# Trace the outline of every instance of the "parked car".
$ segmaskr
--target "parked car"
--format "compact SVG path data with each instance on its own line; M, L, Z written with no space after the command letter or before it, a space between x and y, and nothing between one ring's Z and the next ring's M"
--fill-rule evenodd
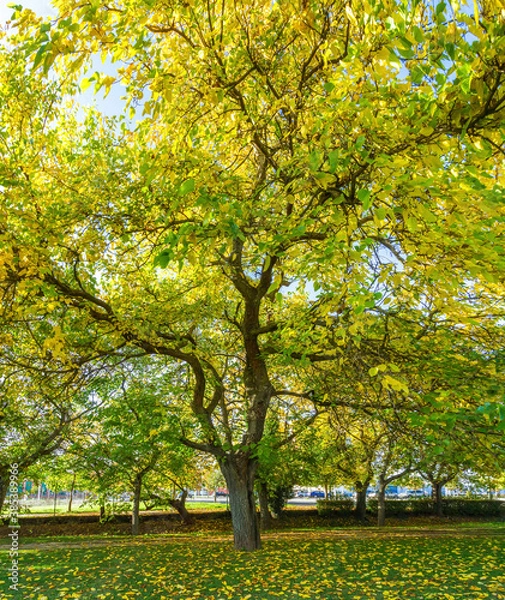
M307 491L302 490L298 492L297 492L295 497L298 498L305 498L310 496L310 493Z
M419 498L424 497L424 493L423 490L409 490L407 493L409 498Z
M407 490L409 491L398 493L398 498L402 499L415 498L419 498L424 497L424 492L421 490Z
M310 493L310 497L313 498L325 498L325 494L323 491L315 490Z

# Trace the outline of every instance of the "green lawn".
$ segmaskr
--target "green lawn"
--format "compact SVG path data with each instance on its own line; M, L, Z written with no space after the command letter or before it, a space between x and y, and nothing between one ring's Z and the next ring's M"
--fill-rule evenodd
M55 511L57 515L66 514L97 513L99 509L97 505L93 505L88 503L83 505L74 505L72 509L72 513L67 513L68 502L62 500L57 505L55 510L53 504L43 504L27 506L23 505L20 512L21 516L28 515L52 515ZM185 503L188 511L221 511L226 510L226 503L212 502L204 502L193 501ZM171 512L176 513L175 509L165 506L163 507L156 507L152 510L159 511ZM132 503L124 503L124 506L128 506L131 511ZM143 513L144 508L142 503L141 510Z
M266 600L280 598L291 600L302 598L325 600L335 599L372 600L390 599L415 600L463 598L505 600L505 535L481 537L469 535L464 537L400 537L388 538L387 533L365 538L354 530L349 538L318 539L317 534L265 540L262 551L251 554L234 552L230 541L192 539L153 543L140 539L123 547L110 545L93 548L51 549L26 549L21 553L20 568L21 591L16 595L9 595L6 571L1 570L0 597L46 600L79 598L83 600L149 598L160 600ZM3 549L2 558L8 559L8 553Z

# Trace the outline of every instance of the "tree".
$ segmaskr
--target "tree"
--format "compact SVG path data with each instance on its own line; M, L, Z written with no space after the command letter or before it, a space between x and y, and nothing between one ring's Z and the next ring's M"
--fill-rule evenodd
M386 515L386 489L392 482L399 479L412 472L411 455L411 449L408 445L407 440L401 438L399 432L394 430L389 430L378 453L375 463L375 468L378 488L377 493L378 504L377 519L378 526L384 526Z
M302 482L307 476L308 469L307 458L311 453L309 448L312 441L307 433L318 414L313 408L310 402L300 403L294 403L292 398L287 398L280 397L275 400L266 423L265 433L258 447L258 459L259 463L257 479L257 485L262 531L271 527L271 512L278 519L281 515L284 507L293 490L293 486Z
M43 458L51 456L64 445L66 438L82 417L91 409L86 389L79 391L73 386L60 388L56 385L62 381L48 381L23 372L9 370L0 365L0 391L1 395L0 416L0 512L3 506L8 486L9 472L11 464L16 463L20 474L24 472Z
M228 484L236 548L252 551L261 546L252 490L258 466L257 450L275 394L304 396L305 389L284 387L294 364L337 360L367 331L368 309L383 302L378 283L415 305L428 288L436 287L438 302L454 306L461 287L479 289L488 305L501 293L495 281L504 268L499 249L502 242L502 136L504 110L501 13L487 3L473 16L443 4L382 2L251 3L160 2L117 4L57 0L58 18L42 23L28 12L15 9L16 30L9 42L24 51L35 71L28 83L39 81L39 73L52 71L65 93L72 93L95 52L122 62L115 77L96 73L79 83L107 91L116 79L126 85L131 109L143 102L143 118L132 132L124 120L110 126L94 113L81 125L66 112L65 119L43 121L33 149L22 146L5 161L6 198L20 210L2 218L4 290L15 291L13 303L27 302L34 313L41 311L37 297L54 303L53 347L96 356L143 353L187 366L185 396L199 425L183 442L215 456ZM3 123L21 119L15 110L6 112ZM310 289L318 289L318 300L311 299ZM39 110L31 103L23 113Z
M110 493L113 488L126 490L132 494L133 501L132 518L132 535L138 535L140 523L140 505L143 498L169 504L177 510L184 522L189 522L191 518L185 506L187 491L182 482L190 479L194 452L180 443L180 421L176 408L170 403L170 390L160 382L160 373L138 364L134 367L125 363L121 368L122 372L114 377L110 385L116 384L117 388L107 403L100 407L80 432L69 451L80 458L82 470L92 469L97 472L99 491ZM178 499L176 493L172 494L172 483L182 494Z

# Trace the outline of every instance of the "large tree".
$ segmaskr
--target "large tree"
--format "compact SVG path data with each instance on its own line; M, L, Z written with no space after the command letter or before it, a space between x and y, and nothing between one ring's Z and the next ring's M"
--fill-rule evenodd
M27 74L19 57L14 73L4 72L0 93L7 97L13 87L21 91L12 106L3 101L2 139L37 125L29 144L15 140L15 152L3 146L3 196L10 213L1 214L3 287L14 305L41 312L50 302L54 329L49 345L70 362L119 354L147 354L182 366L181 398L189 403L198 424L183 436L184 444L214 454L228 483L236 547L250 551L261 545L252 490L258 464L256 451L274 395L305 394L305 389L287 387L294 364L338 360L365 335L371 309L392 299L380 289L397 291L402 302L416 303L433 287L440 306L460 306L462 313L478 304L492 303L500 293L496 280L503 268L502 133L505 112L502 14L489 3L469 15L443 3L388 1L267 2L99 1L57 0L58 18L42 23L31 13L17 9L10 44L23 51L35 72ZM107 89L116 81L124 83L136 128L124 119L111 124L92 112L81 126L67 107L63 115L44 119L27 90L39 85L40 71L51 72L65 94L75 94L77 83L97 52L116 63L115 75L87 74L79 85Z

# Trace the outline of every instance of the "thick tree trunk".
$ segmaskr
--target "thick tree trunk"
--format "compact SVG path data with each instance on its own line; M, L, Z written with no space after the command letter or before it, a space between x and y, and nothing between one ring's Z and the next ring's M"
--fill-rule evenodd
M258 492L260 512L260 520L261 532L271 528L272 523L272 517L269 508L269 497L267 484L261 480L258 487Z
M137 475L134 481L133 492L133 498L132 521L132 535L139 535L140 513L140 503L142 484L142 477L139 475Z
M261 548L259 526L254 497L254 478L257 467L257 463L246 456L234 456L225 456L220 465L223 474L226 480L229 492L229 498L234 536L235 550L252 551Z
M442 488L443 484L439 482L432 483L432 497L434 502L435 508L435 512L436 516L440 517L444 516L443 515Z
M369 482L362 483L358 481L355 486L357 495L356 501L355 516L357 519L362 521L366 520L366 507L367 491L369 486Z
M378 499L378 504L377 523L380 527L385 525L386 507L385 493L386 491L386 484L383 477L379 476Z

